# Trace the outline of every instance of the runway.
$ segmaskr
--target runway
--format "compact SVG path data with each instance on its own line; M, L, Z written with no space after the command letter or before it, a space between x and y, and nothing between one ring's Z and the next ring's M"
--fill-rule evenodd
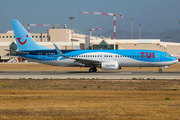
M14 79L18 79L22 78L29 79L27 78L38 79L46 79L44 78L53 79L90 79L136 79L143 79L141 78L148 79L180 79L180 72L164 72L160 73L156 72L132 72L126 71L128 72L122 71L124 72L117 71L119 72L111 71L101 71L94 73L85 72L79 71L42 71L0 71L0 79L6 79L4 78Z

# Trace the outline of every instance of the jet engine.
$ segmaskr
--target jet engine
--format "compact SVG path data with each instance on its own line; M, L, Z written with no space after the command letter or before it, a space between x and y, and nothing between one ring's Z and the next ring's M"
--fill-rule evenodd
M121 66L120 68L118 62L102 62L101 65L101 69L104 70L116 70L121 69Z

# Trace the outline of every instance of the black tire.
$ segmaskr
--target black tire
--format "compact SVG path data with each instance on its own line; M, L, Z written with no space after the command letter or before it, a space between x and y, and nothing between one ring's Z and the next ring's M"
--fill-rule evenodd
M159 69L159 73L162 73L162 69Z
M91 68L90 67L89 72L93 72L93 69Z
M97 71L96 67L94 67L90 69L93 69L93 72L96 72Z

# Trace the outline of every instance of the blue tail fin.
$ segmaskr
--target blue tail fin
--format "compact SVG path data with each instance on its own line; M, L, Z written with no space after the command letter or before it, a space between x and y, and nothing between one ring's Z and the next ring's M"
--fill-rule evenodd
M48 48L37 44L34 40L24 28L19 22L18 20L11 20L12 27L14 32L15 37L18 49L18 51L22 51L35 50L49 50L52 48Z

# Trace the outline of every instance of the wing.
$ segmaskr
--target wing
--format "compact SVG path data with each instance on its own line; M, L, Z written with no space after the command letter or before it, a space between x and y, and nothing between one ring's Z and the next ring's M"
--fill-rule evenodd
M76 63L77 62L87 65L92 66L96 65L95 66L100 64L102 62L100 61L94 60L90 60L77 58L71 58L69 59L74 59Z
M98 65L102 62L100 61L94 60L90 60L79 58L69 57L64 55L58 47L54 44L53 44L56 49L57 53L62 56L66 58L72 59L76 60L73 62L78 62L82 64L86 64L84 65L91 66Z

